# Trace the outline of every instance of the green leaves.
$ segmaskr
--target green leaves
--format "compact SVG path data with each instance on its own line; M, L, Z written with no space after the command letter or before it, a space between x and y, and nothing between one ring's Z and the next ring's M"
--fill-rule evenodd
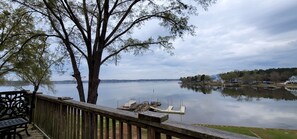
M22 79L31 83L37 91L40 84L45 84L49 86L51 85L50 81L51 71L50 69L52 60L50 58L50 53L48 50L48 44L46 43L47 37L44 32L35 28L34 18L31 12L27 11L24 7L13 8L1 1L0 8L3 8L5 10L0 11L0 68L0 77L3 81L6 74L14 73Z

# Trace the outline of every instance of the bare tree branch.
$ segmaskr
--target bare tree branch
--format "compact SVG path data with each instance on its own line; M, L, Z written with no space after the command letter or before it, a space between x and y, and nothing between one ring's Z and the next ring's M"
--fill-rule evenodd
M111 54L107 56L101 61L101 65L105 62L110 58L116 55L117 55L124 50L128 49L130 47L140 46L149 45L159 44L165 41L159 41L157 42L151 42L139 43L131 44L123 46L118 50Z
M135 0L128 8L125 13L119 21L115 27L110 34L106 37L105 42L107 42L116 32L122 24L128 15L131 11L133 7L136 3L140 1L141 0Z

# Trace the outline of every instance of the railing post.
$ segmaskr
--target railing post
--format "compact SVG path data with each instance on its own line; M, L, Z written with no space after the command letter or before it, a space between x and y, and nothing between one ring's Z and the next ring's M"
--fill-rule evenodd
M137 127L136 131L137 129L137 139L141 139L142 138L141 133L142 135L141 131L141 127Z
M69 134L70 128L69 130L70 126L68 125L69 121L69 110L68 106L62 103L60 103L59 106L59 111L60 115L57 117L58 125L59 129L58 127L59 134L60 132L59 138L63 138L67 139L70 138L68 132ZM58 97L58 101L62 102L62 101L66 100L70 100L73 99L69 97L65 98Z
M100 126L100 139L103 139L104 135L103 137L103 131L104 127L103 122L104 120L102 115L100 115L100 124L99 122Z
M168 120L168 114L164 114L149 112L145 112L143 113L139 113L138 115L138 119L140 119L144 121L145 123L146 121L148 126L149 125L152 123L156 123L160 124L160 123L165 121ZM147 129L147 138L150 139L160 139L161 137L160 131L159 133L155 128L156 127L149 126Z
M114 119L112 119L112 139L116 139L116 120Z
M127 127L127 139L132 139L132 125L130 123L126 123Z
M121 121L119 121L119 139L123 139L124 138L123 135L123 122Z
M59 128L61 135L60 137L65 139L68 138L67 135L67 130L68 128L66 122L67 124L67 105L60 104L60 108L61 116L59 120L60 128Z
M109 118L107 117L105 117L105 139L109 139Z

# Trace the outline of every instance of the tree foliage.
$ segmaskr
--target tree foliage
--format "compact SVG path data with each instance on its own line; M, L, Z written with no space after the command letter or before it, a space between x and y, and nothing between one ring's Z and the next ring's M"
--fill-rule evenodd
M181 77L180 80L181 81L184 83L195 82L210 82L212 80L211 77L211 76L203 74L201 75L189 76L185 77Z
M1 1L0 4L0 54L0 76L3 81L6 74L15 73L22 79L31 83L34 87L34 91L38 90L40 84L46 84L49 88L51 84L50 79L51 73L50 68L48 65L50 61L49 58L49 54L46 54L48 50L48 46L46 42L47 38L43 31L36 29L34 17L32 16L32 12L28 11L26 7L19 7L15 8L7 3Z
M57 38L68 55L73 69L73 76L76 80L80 101L86 102L82 80L81 72L79 68L80 60L84 60L88 67L88 90L87 103L96 103L98 95L98 88L100 81L99 79L101 66L108 61L113 60L117 61L120 57L120 52L131 52L137 55L147 50L152 46L158 46L162 49L169 51L173 48L171 41L176 37L180 37L187 33L194 34L194 26L188 23L189 15L197 14L197 9L199 5L206 9L211 4L216 0L213 0L127 0L83 0L79 1L59 0L13 0L21 5L25 6L32 11L39 14L38 16L44 18L46 22L50 25L50 29L47 33ZM133 36L133 32L140 29L146 25L150 21L158 21L160 26L168 30L168 32L163 34L155 34L155 36L147 36L137 37Z
M220 76L223 80L231 82L229 81L233 80L240 80L244 83L250 83L254 81L267 81L280 82L284 82L290 78L292 76L296 76L297 74L297 68L278 68L276 69L269 69L265 70L259 69L260 70L255 70L247 71L249 70L239 71L233 71L225 73L221 73Z
M47 43L45 42L47 37L43 37L44 41L43 39L40 43L40 40L35 40L31 42L31 49L24 49L20 54L20 55L24 54L24 59L20 60L23 62L20 64L26 63L28 66L21 68L16 68L15 72L21 79L28 82L32 84L34 88L33 92L37 92L40 86L45 85L48 89L53 91L53 85L50 79L52 73L51 69L53 65L59 64L59 63L62 59L63 58L56 57L53 53L49 52ZM23 65L18 66L19 67Z
M6 74L10 71L12 71L18 67L16 66L20 66L21 64L19 59L21 59L20 55L18 55L25 47L29 47L31 46L27 44L28 39L32 36L27 35L32 33L34 24L33 26L33 19L27 11L23 8L12 9L10 6L2 2L0 6L4 9L2 11L1 9L0 18L0 72L0 76L2 76Z

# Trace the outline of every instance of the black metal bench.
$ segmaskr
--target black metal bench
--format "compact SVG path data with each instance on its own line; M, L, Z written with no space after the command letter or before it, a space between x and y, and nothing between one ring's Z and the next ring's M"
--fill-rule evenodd
M0 92L0 139L7 137L9 138L14 135L14 139L16 135L20 138L22 138L19 132L24 131L26 131L27 136L30 136L27 129L28 129L29 118L28 117L30 110L29 99L26 91L11 91L7 92ZM23 128L20 130L16 130L20 128Z

